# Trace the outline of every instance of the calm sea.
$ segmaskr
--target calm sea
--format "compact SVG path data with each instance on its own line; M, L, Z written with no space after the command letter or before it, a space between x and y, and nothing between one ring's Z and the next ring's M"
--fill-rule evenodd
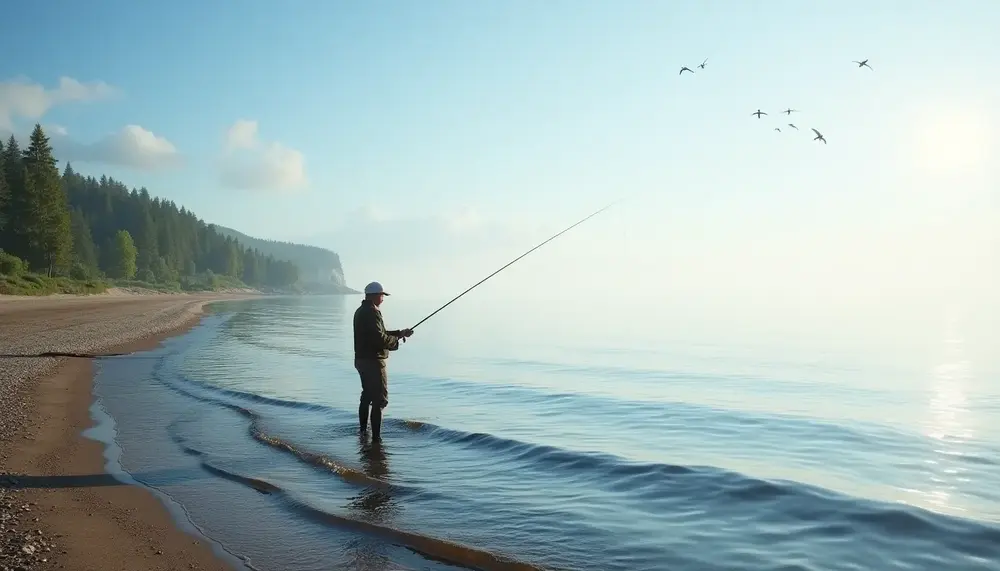
M403 570L483 569L620 570L1000 570L1000 378L996 364L983 361L988 341L964 331L961 319L943 319L911 345L865 343L862 328L826 338L738 333L712 335L710 327L641 328L579 334L585 319L564 322L500 304L456 304L429 321L389 360L390 394L381 446L371 446L356 428L360 384L352 364L351 317L360 297L272 298L217 304L199 327L152 352L100 361L94 412L102 424L90 434L108 441L109 468L157 490L182 522L215 541L217 549L258 570L293 571L328 569ZM384 308L389 328L406 327L435 307L391 297ZM594 308L619 303L596 299Z

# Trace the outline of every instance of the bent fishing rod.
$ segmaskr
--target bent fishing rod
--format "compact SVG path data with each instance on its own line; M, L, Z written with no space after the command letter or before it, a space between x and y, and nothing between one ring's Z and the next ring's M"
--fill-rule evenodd
M461 293L408 329L413 330L420 325L451 304L489 279L526 256L559 236L606 210L621 200L619 200L607 205L552 236L519 256L505 265L484 278Z

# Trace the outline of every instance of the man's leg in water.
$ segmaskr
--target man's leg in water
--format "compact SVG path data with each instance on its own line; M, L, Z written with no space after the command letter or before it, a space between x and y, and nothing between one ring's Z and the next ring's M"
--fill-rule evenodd
M371 410L371 415L372 437L373 441L381 440L380 432L382 417L382 407L372 405Z
M360 401L359 410L359 428L362 433L367 429L369 420L369 408L371 404L366 398L363 391Z
M363 431L367 424L369 414L368 407L371 406L370 419L373 439L380 439L380 433L382 417L382 410L388 403L387 371L384 362L380 360L360 362L358 368L362 381L363 389L359 411L359 420Z
M372 435L374 441L381 440L380 432L383 414L383 410L388 404L388 384L386 362L381 360L377 362L377 367L373 375L373 394L371 415Z
M360 432L366 431L368 427L369 417L369 408L372 401L370 397L369 390L370 382L365 378L370 374L363 362L356 361L355 366L360 378L362 387L358 412L359 416L359 428Z

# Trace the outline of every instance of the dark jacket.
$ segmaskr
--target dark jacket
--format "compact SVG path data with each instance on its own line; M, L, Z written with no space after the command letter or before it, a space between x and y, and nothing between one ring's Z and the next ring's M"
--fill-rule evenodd
M354 332L354 343L355 359L388 359L388 351L396 351L399 347L399 330L386 331L380 310L366 298L355 311L353 324Z

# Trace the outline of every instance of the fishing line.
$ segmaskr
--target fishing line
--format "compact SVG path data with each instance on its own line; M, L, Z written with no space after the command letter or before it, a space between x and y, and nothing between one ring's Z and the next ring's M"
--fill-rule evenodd
M554 235L527 251L470 287L418 322L418 323L410 328L412 330L445 308L489 279L515 263L532 252L561 235L613 206L625 199L620 199L605 206Z

